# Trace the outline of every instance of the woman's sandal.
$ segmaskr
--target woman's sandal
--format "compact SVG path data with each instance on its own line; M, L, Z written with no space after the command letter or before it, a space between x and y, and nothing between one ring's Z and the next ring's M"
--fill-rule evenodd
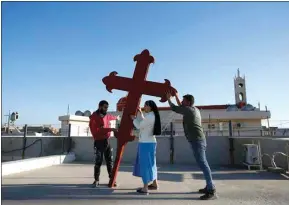
M148 195L150 193L142 190L144 189L140 188L138 190L137 188L137 193L144 194Z
M156 186L152 184L148 186L148 189L151 190L158 190L158 186Z

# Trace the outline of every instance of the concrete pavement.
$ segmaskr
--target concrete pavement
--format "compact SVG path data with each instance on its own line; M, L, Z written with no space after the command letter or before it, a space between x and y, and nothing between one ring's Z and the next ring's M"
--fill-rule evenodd
M111 189L106 186L108 179L105 165L102 167L101 178L102 187L92 189L88 186L93 182L93 164L65 164L28 172L2 177L2 205L62 205L108 205L112 204L117 205L139 205L154 204L158 205L193 204L225 205L229 204L256 205L288 205L289 199L289 179L273 173L222 168L212 169L214 181L217 187L219 199L212 201L200 201L197 190L205 185L202 174L198 169L194 167L170 165L159 165L158 173L160 188L158 191L152 191L149 196L140 195L135 192L136 188L141 187L141 179L131 176L132 166L121 166L117 181L121 185L115 189Z

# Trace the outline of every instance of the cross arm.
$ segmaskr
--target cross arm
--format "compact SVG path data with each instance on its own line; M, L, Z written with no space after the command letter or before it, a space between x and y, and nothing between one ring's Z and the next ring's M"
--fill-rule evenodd
M121 77L117 76L118 73L114 71L115 72L112 72L107 76L102 79L103 82L106 86L107 91L112 92L113 89L121 90L125 91L129 91L132 87L133 86L132 81L132 79L124 77Z
M169 92L173 95L171 96L175 96L177 92L177 90L171 86L171 84L169 80L165 79L165 83L156 83L158 82L145 81L143 85L144 85L142 89L142 93L146 95L149 95L157 97L161 97L160 103L161 102L165 102L167 101L166 92Z

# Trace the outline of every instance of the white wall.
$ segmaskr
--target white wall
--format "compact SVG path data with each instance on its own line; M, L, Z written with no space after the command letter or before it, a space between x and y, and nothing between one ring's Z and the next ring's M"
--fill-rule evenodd
M65 163L69 163L75 160L75 156L74 153L68 153L70 154L57 155L45 157L41 157L28 159L13 161L7 162L3 162L2 165L2 176L18 173L26 171L30 171L36 169L57 165Z

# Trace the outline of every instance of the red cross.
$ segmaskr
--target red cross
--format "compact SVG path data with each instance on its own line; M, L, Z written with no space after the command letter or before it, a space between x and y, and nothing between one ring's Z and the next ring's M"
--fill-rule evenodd
M167 102L166 91L169 91L174 96L177 91L171 85L169 80L165 79L165 83L161 83L146 81L146 79L150 64L154 62L154 58L150 54L148 50L143 50L142 52L134 57L134 61L137 61L134 73L133 78L121 77L117 76L117 72L112 72L101 81L106 85L106 89L110 92L114 89L121 90L129 92L128 93L125 109L124 108L119 130L117 134L117 153L114 165L113 171L113 175L109 183L110 188L115 182L116 178L125 145L130 141L133 141L136 137L132 135L133 123L130 117L132 115L137 115L137 109L140 104L141 97L143 94L152 96L161 97L160 102Z

